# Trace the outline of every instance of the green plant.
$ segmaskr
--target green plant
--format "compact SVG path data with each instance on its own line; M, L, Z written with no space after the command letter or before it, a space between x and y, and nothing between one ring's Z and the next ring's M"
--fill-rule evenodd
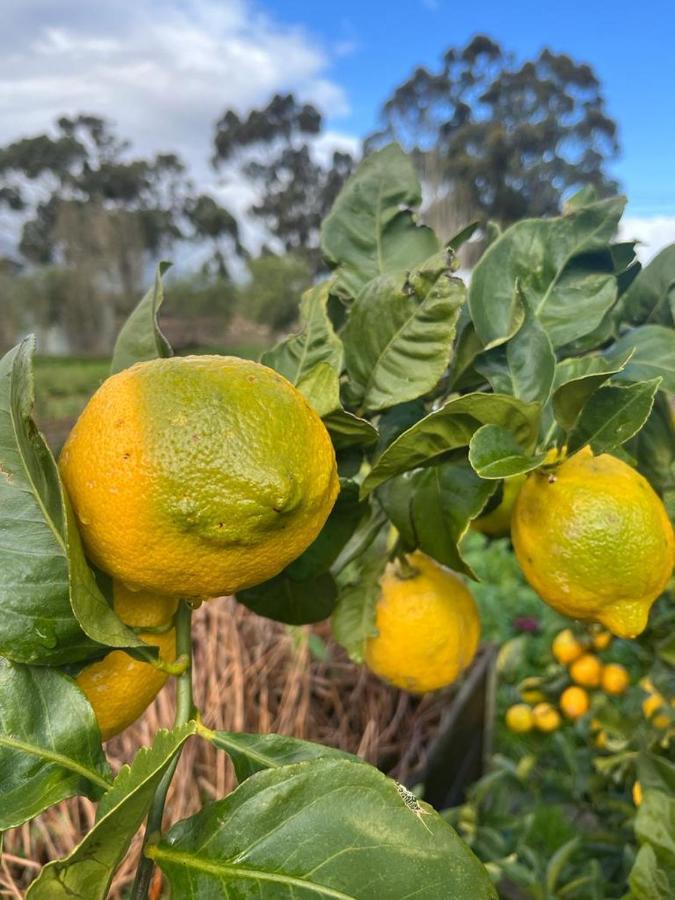
M262 355L262 361L294 384L323 420L336 452L342 490L324 527L311 546L270 580L239 592L237 599L259 613L295 626L331 616L334 635L358 661L375 629L375 608L385 564L418 549L470 579L482 568L472 551L486 542L479 534L464 542L471 521L500 501L504 479L551 465L549 451L566 444L570 456L589 444L595 453L616 453L636 464L666 500L672 492L673 429L666 393L672 389L673 322L662 265L639 272L632 245L613 243L624 200L577 195L561 218L519 222L496 239L475 269L469 291L454 274L456 251L472 228L444 245L414 218L422 196L409 159L394 145L368 157L342 191L322 227L322 250L334 274L303 294L299 331ZM324 747L270 735L214 734L192 707L190 605L182 601L177 612L177 712L175 729L160 733L112 782L92 710L72 680L73 668L113 647L149 661L153 652L109 605L107 578L89 566L51 455L32 422L31 342L24 342L0 361L1 502L8 540L0 546L0 654L0 829L20 824L62 798L81 793L100 801L96 824L69 858L50 862L29 889L29 899L102 898L134 833L147 816L144 851L132 897L145 897L153 861L163 869L177 896L206 896L222 891L282 898L298 894L392 900L423 893L428 898L496 896L484 869L438 813L367 765ZM187 740L208 740L231 756L241 783L236 791L161 834L163 803L181 749ZM113 371L172 352L155 321L162 294L161 274L125 325L116 344ZM541 813L528 821L527 844L539 847L540 857L528 857L532 883L557 891L574 844L539 866L553 845L574 832L562 820L540 829ZM543 606L513 573L524 603L538 610L551 639L563 620ZM503 778L531 787L525 754L517 764L505 763ZM658 878L669 857L658 849L643 864ZM574 759L567 759L567 793L581 798ZM504 848L522 838L517 825L504 823ZM552 735L527 735L527 740L565 741L566 727ZM496 615L488 632L502 639ZM490 611L490 602L478 595L478 607ZM485 859L483 844L468 836ZM388 546L390 524L398 536Z

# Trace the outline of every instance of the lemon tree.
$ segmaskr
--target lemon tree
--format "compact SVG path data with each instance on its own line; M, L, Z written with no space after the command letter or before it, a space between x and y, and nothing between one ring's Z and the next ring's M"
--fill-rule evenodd
M329 275L299 299L299 329L253 363L217 357L175 358L158 325L164 267L119 334L109 378L88 404L57 465L34 423L30 338L0 360L0 692L0 829L20 825L57 801L79 793L99 802L96 824L69 857L48 863L29 888L28 898L103 898L136 830L145 822L143 853L131 896L145 897L155 863L164 871L176 894L340 897L367 900L497 896L488 872L442 816L373 768L328 748L276 736L216 734L207 728L192 699L190 619L193 607L228 590L257 613L295 625L330 618L334 635L352 657L400 684L423 692L458 678L476 651L480 627L468 585L477 576L464 540L473 524L504 532L511 520L524 573L545 602L618 633L638 637L672 569L672 536L664 512L672 507L674 435L670 398L675 389L672 252L641 270L633 244L615 238L625 201L583 191L554 219L521 221L493 238L467 285L457 275L457 248L473 234L472 226L445 243L417 220L422 193L411 163L396 144L369 155L342 190L324 224L321 243ZM164 800L182 747L190 740L208 740L233 759L240 786L231 794L162 834ZM176 678L177 720L113 779L100 740L133 719L168 675ZM548 524L535 558L527 538L542 495L563 486L590 498L584 540L560 518ZM670 860L648 825L667 800L650 797L648 772L641 770L640 853L634 883L667 879ZM554 741L571 726L541 691L532 689L526 706L508 715L518 740ZM154 625L136 616L144 595L176 600L176 612ZM593 602L562 602L541 575L555 561L557 590L566 580L592 593ZM88 680L95 673L110 674L112 725L106 724ZM403 640L402 627L424 596L428 612ZM152 686L137 706L123 701L130 682ZM414 597L418 573L445 588ZM397 572L398 607L386 614L392 568ZM131 591L131 612L114 601L114 582ZM568 643L558 651L579 668L585 657ZM565 475L591 462L578 485ZM628 569L614 568L619 540ZM604 575L596 559L604 553L610 558ZM648 560L637 551L648 540Z

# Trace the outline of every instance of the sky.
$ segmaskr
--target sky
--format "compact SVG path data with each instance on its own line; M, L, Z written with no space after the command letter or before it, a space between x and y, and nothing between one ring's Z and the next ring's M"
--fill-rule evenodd
M111 117L139 153L174 149L186 158L198 179L212 179L207 162L214 120L229 106L242 112L265 103L275 91L292 91L321 108L328 128L317 152L338 145L355 149L360 138L376 127L379 107L388 94L420 64L434 69L447 46L461 46L476 33L486 33L523 59L545 46L591 64L603 85L608 112L619 124L622 155L612 169L630 199L623 234L645 241L644 256L675 239L675 67L672 62L675 4L670 0L644 0L639 4L618 0L567 0L561 5L522 0L453 3L449 0L343 0L339 4L304 0L73 0L0 0L0 143L43 130L61 113L90 112ZM248 199L240 185L220 185L222 198L243 209Z

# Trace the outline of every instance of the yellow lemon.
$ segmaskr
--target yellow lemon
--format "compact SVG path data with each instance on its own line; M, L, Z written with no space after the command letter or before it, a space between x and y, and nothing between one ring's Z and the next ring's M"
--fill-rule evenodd
M591 646L597 651L602 651L606 649L610 646L612 640L612 636L609 632L602 630L594 631L591 635Z
M114 650L101 659L84 667L75 679L92 706L104 741L118 734L134 722L144 711L164 685L169 676L150 664L136 660L123 651ZM176 610L177 598L162 597L142 591L135 593L116 581L114 585L114 609L126 624L137 627L155 627L169 624ZM176 654L176 637L174 627L162 632L141 632L140 636L146 643L158 647L160 660L174 662Z
M512 511L518 494L526 478L523 474L504 479L502 498L499 504L489 512L472 521L471 527L476 530L490 537L501 537L510 534Z
M231 593L269 579L302 553L319 533L333 505L339 488L333 447L323 423L294 386L276 372L256 363L232 357L205 356L155 360L138 364L109 378L90 400L64 446L60 462L61 473L77 517L88 554L99 567L124 583L166 595L208 597Z
M639 781L635 781L632 788L632 797L634 805L637 807L641 805L643 797L643 793L641 785Z
M531 707L523 703L513 705L507 709L505 716L506 726L512 731L518 733L523 733L528 732L534 727L534 720Z
M540 703L535 706L532 712L534 727L538 730L544 732L551 732L555 730L560 726L561 722L560 716L557 710L549 703Z
M407 558L413 574L403 570L396 562L388 565L382 577L376 608L376 635L367 641L365 655L366 664L376 674L400 688L415 693L432 691L450 684L463 672L473 659L479 644L480 624L477 609L471 593L459 578L419 551Z
M569 669L570 676L575 683L584 687L594 688L599 686L601 682L603 666L597 657L591 654L584 654L572 663Z
M551 649L552 654L557 661L565 665L567 665L582 655L584 651L584 647L574 635L571 629L567 628L558 633L552 642Z
M627 670L622 665L614 663L604 665L601 676L601 687L606 693L614 695L619 695L625 692L630 683L630 677Z
M594 739L595 746L599 749L606 749L608 741L606 733L604 730L600 730L597 734Z
M546 602L558 611L571 617L596 620L616 636L631 638L637 636L645 627L651 605L665 587L672 573L674 549L673 530L661 501L645 479L627 464L610 455L593 456L589 447L562 462L554 471L539 470L529 476L516 501L512 525L512 537L517 558L528 581Z
M562 711L566 717L574 720L581 717L588 711L590 704L590 700L588 694L582 687L576 686L570 686L561 693L559 704Z
M666 709L666 702L664 697L659 692L653 691L642 703L642 708L645 718L649 719L652 725L659 729L666 729L670 720L668 714L659 711Z

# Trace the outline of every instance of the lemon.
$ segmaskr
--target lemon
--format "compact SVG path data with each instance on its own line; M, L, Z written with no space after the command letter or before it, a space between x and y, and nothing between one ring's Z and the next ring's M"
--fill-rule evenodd
M635 781L632 788L632 796L633 802L636 807L638 807L642 804L643 794L642 787L639 781Z
M591 646L597 651L602 651L606 649L610 646L612 640L612 636L609 632L602 630L598 630L591 633Z
M458 577L418 550L406 558L413 574L395 562L387 565L380 584L380 592L376 605L376 635L366 642L365 661L373 672L401 689L416 693L432 691L450 684L463 672L473 659L479 644L480 624L477 610L471 593Z
M334 452L326 428L302 396L286 379L267 367L238 358L205 356L155 360L138 364L109 378L90 400L64 446L60 462L61 473L77 517L88 554L99 567L124 583L166 595L206 598L231 593L269 579L302 553L320 532L339 491Z
M557 710L549 703L539 703L532 710L533 721L534 727L538 730L546 733L554 731L560 726L561 722L560 716Z
M672 573L674 548L673 530L661 501L644 478L627 464L607 454L594 457L589 448L585 448L550 472L539 470L528 477L516 500L512 525L512 537L517 558L529 583L550 606L568 616L599 621L607 630L620 637L633 638L645 628L651 604L664 589Z
M134 722L144 711L164 685L169 676L150 664L136 660L123 651L114 650L101 659L84 667L75 679L92 706L104 741L118 734ZM133 592L120 583L114 582L114 608L121 619L128 625L139 627L155 627L169 624L176 610L178 601L174 598L162 597L145 592ZM174 627L162 632L141 632L140 636L146 643L158 647L160 660L174 662L176 654L176 637Z
M534 725L534 720L531 707L524 703L520 704L515 704L508 708L505 715L506 726L512 731L518 733L525 733L530 731Z
M588 694L582 687L576 686L570 686L561 693L559 702L560 708L565 716L573 720L581 717L588 711L590 704L590 700Z
M563 630L557 634L552 643L551 648L552 654L556 660L564 665L568 665L583 654L584 648L569 628Z
M662 694L654 690L642 703L643 715L649 720L653 726L659 729L664 729L668 727L670 720L667 712L661 712L666 709L666 701Z
M510 534L513 508L518 494L526 478L523 474L504 479L502 498L499 504L489 512L472 521L471 527L476 530L490 537L502 537Z
M604 666L601 676L601 687L606 693L614 695L619 695L625 692L630 682L630 678L628 672L622 665L614 663L610 663Z
M601 663L598 658L591 654L584 654L572 663L569 669L570 676L575 683L584 687L596 688L600 686L603 668Z

